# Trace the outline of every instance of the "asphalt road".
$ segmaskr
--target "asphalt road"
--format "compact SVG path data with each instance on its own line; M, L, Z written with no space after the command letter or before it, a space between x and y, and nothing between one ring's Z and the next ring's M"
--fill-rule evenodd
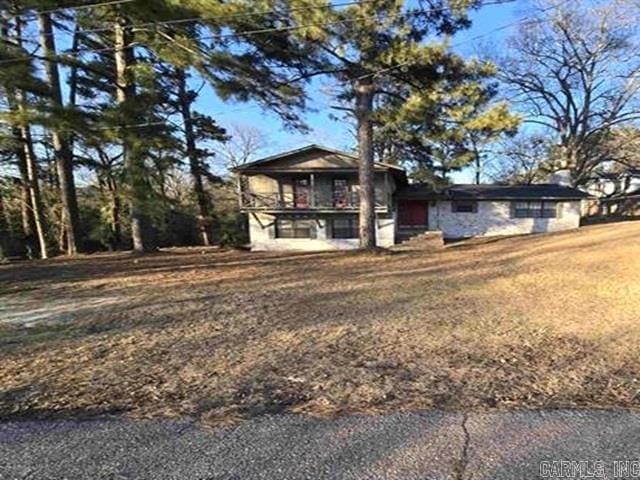
M136 421L121 419L82 421L37 421L0 423L0 479L110 479L238 479L417 479L424 480L465 479L606 478L640 478L640 414L627 412L585 411L547 411L541 412L459 414L436 412L397 414L381 416L351 416L328 420L289 415L256 418L234 428L207 430L189 421Z

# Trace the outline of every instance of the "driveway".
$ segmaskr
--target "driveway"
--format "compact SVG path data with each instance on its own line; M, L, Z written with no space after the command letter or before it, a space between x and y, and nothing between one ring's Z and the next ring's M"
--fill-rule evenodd
M536 412L459 414L439 412L406 413L378 416L350 416L327 420L292 415L259 417L232 428L209 430L189 421L108 419L85 421L39 421L7 422L0 424L0 479L247 479L457 479L481 480L551 478L640 478L640 449L640 414L608 411L540 411Z

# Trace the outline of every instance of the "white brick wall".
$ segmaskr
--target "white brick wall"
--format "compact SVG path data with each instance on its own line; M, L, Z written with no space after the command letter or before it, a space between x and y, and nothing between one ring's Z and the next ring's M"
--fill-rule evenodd
M444 238L458 238L478 236L511 235L559 231L578 228L580 224L580 218L581 212L580 201L562 202L561 215L557 218L511 218L511 201L478 201L478 213L453 213L450 201L438 201L435 206L429 206L429 228L433 230L442 230Z
M316 239L293 239L275 238L275 216L264 214L249 214L249 232L252 251L315 251L359 248L359 239L333 239L328 236L327 220L330 216L320 216L316 225ZM387 248L394 244L395 234L395 218L378 218L377 223L376 238L378 246Z

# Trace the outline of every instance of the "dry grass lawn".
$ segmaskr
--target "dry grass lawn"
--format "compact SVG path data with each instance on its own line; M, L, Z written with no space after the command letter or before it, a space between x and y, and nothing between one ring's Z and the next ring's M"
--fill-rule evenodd
M216 425L267 412L289 411L322 414L362 411L379 412L396 410L567 407L640 407L640 222L588 227L576 232L457 244L437 253L404 252L385 255L342 253L302 254L255 253L191 249L164 252L136 259L125 253L0 266L0 418L27 416L84 415L123 412L137 416L188 415Z

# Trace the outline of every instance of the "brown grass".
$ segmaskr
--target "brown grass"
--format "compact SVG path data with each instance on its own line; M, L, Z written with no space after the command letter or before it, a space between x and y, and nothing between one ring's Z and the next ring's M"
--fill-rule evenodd
M177 250L139 258L123 254L0 266L0 318L14 322L0 327L0 416L7 419L22 416L78 415L123 412L138 416L190 415L215 424L268 412L290 411L317 414L363 411L372 412L431 408L452 409L567 407L639 407L640 329L640 221L622 224L588 227L578 232L456 244L439 253L398 253L390 256L346 253L284 254L205 250Z

